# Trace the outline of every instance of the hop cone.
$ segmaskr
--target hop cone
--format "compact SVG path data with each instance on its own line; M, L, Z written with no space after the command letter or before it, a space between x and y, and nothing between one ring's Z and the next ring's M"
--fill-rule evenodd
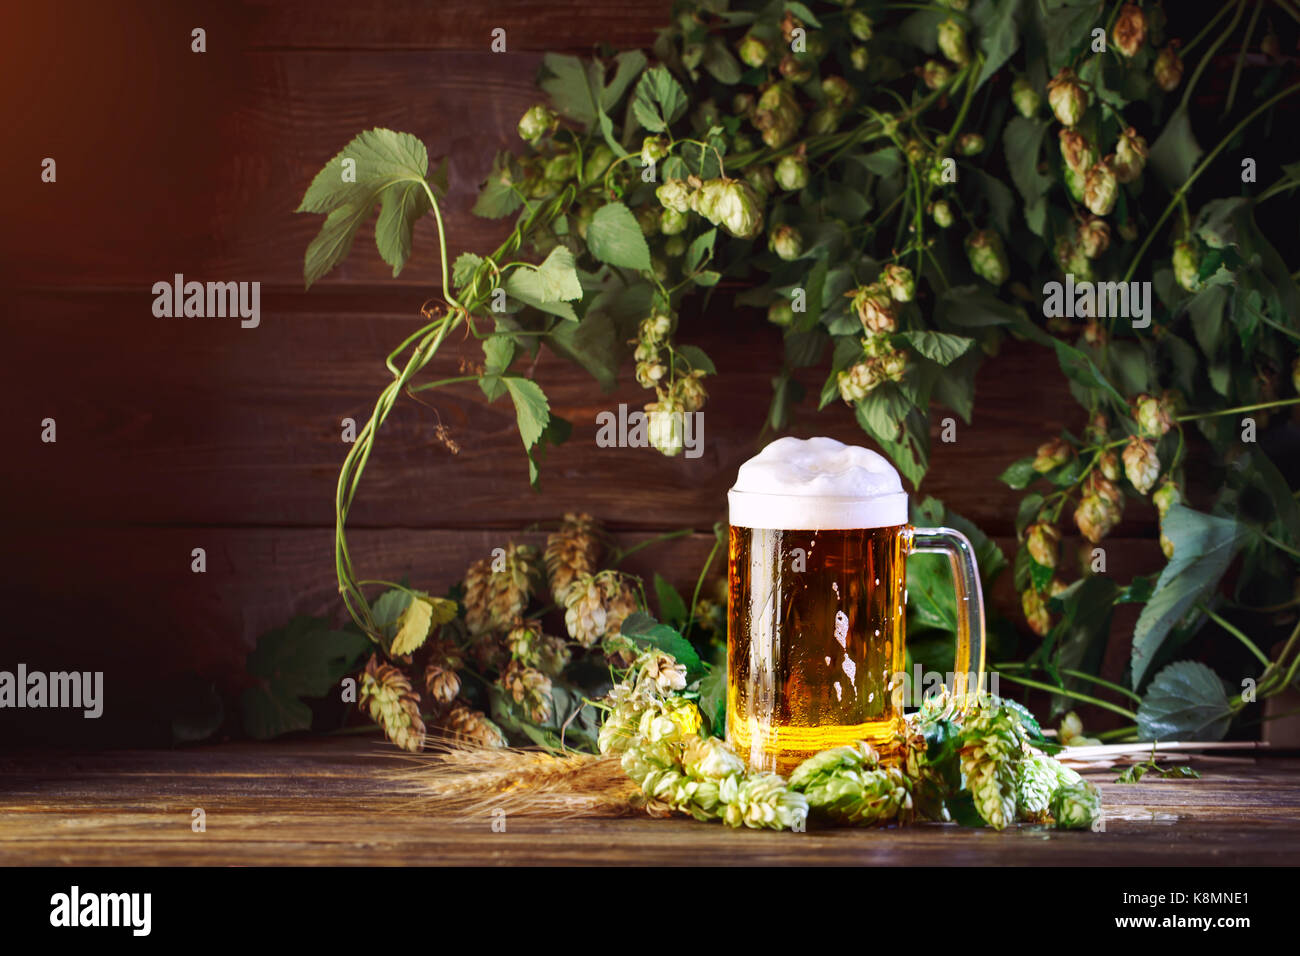
M513 659L501 676L499 683L515 703L521 704L530 721L537 723L547 723L553 714L552 687L550 679L540 671Z
M1020 728L1004 708L995 708L981 712L966 722L963 728L960 760L966 788L973 797L977 811L992 828L1000 830L1016 819L1017 769L1022 757L1022 742Z
M613 571L603 571L596 575L582 575L575 580L567 596L565 622L570 636L586 647L594 646L601 638L619 634L622 621L637 608L635 598L631 588L621 575Z
M457 672L463 665L463 661L454 643L444 638L431 643L431 651L425 671L424 678L425 687L431 699L439 705L449 704L460 693L461 681Z
M736 776L725 778L719 786L719 797L726 806L722 814L723 822L734 829L743 826L755 829L788 829L803 826L808 814L808 802L803 794L788 788L784 779L774 773L760 773L744 778Z
M502 748L506 746L506 740L500 728L480 711L474 710L463 703L457 703L449 713L447 719L447 728L459 739L490 748Z
M909 780L899 769L892 767L871 770L842 767L823 777L803 791L810 808L836 822L854 825L870 825L888 822L911 810L912 804Z
M649 740L643 737L639 737L630 741L623 753L621 764L623 769L633 781L644 788L651 775L680 769L680 747L670 742Z
M600 526L591 516L584 513L566 513L560 529L548 537L544 555L544 560L555 602L563 607L574 581L580 576L595 574L602 547L602 532Z
M730 776L743 775L746 769L744 761L721 739L714 737L703 737L696 735L689 738L684 746L682 759L684 771L690 776L699 779L720 780Z
M419 695L414 692L410 682L402 672L391 665L382 663L372 655L363 673L358 706L368 712L372 720L382 727L387 737L400 748L412 752L420 752L424 746L425 726L420 716Z
M460 693L461 683L459 676L455 670L438 663L431 662L426 666L425 675L425 687L432 700L443 705L450 703Z
M1067 829L1088 829L1101 815L1100 794L1094 786L1086 781L1081 780L1077 783L1063 785L1053 795L1050 807L1051 813L1058 828Z
M1132 436L1123 451L1122 458L1126 477L1140 494L1146 494L1154 484L1159 474L1161 465L1154 444L1149 440Z
M485 559L475 562L467 572L465 580L465 596L466 620L470 633L476 636L489 631L503 631L509 629L524 609L539 577L536 550L530 547L511 543L505 549L504 568L494 572L492 559Z
M819 786L841 771L875 770L879 764L879 756L871 746L862 740L852 745L831 748L805 760L790 775L790 788L800 791L806 791L810 788Z
M696 779L675 770L654 771L647 777L642 788L650 802L649 809L651 813L673 810L688 814L701 822L717 819L722 809L720 801L720 786L717 780Z
M1048 812L1052 796L1059 784L1054 760L1041 754L1033 754L1022 761L1019 766L1017 776L1017 803L1021 818L1039 820Z

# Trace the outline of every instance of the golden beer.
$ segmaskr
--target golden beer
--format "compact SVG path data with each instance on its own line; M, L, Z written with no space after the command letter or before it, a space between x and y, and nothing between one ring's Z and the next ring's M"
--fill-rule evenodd
M904 671L903 561L901 528L812 531L729 528L729 633L735 635L728 657L728 732L737 753L782 772L824 749L863 739L880 748L894 737L902 715L893 698L891 677Z
M730 494L728 638L727 741L755 769L787 773L805 759L828 748L864 740L886 750L903 723L905 652L906 556L912 552L943 552L952 560L958 600L957 692L979 688L983 665L982 597L970 542L951 529L916 529L907 524L907 497L896 472L881 455L826 438L782 438L744 465Z

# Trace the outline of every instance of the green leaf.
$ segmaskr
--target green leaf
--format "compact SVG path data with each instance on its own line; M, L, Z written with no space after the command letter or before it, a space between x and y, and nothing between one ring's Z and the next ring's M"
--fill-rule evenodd
M1148 163L1156 172L1164 186L1172 192L1179 188L1190 176L1204 152L1196 141L1187 109L1180 105L1172 115L1161 134L1149 149Z
M587 240L589 250L598 260L615 266L639 270L649 270L651 266L649 247L639 225L630 210L623 203L613 202L606 204L596 211L588 227Z
M568 301L581 299L583 291L576 269L573 256L568 247L557 245L550 253L541 265L535 268L518 267L508 276L504 287L508 295L528 305L576 322L578 317Z
M685 624L688 614L686 606L682 596L670 583L659 574L655 572L654 579L654 587L658 600L661 617L673 627L680 628Z
M642 646L655 647L668 653L687 668L688 676L703 672L704 665L693 645L674 628L656 621L646 613L638 611L631 614L624 620L620 628L621 634Z
M1219 677L1206 665L1193 661L1179 661L1166 666L1153 679L1137 711L1137 724L1140 739L1170 741L1188 740L1213 741L1222 739L1226 734L1232 718L1232 710Z
M523 200L518 190L514 187L510 168L511 154L503 151L495 157L492 169L484 183L471 211L476 216L493 219L506 217L522 206Z
M1226 571L1241 543L1242 535L1237 521L1196 512L1182 505L1173 505L1162 522L1162 530L1174 545L1174 554L1160 575L1150 600L1143 609L1135 627L1131 654L1132 686L1137 690L1171 629L1197 603L1211 594Z
M999 476L1000 480L1011 488L1019 490L1024 488L1037 478L1040 474L1033 469L1034 457L1030 456L1015 461Z
M259 740L298 730L310 729L312 711L300 698L319 698L331 692L372 645L367 638L357 632L333 630L324 619L299 615L284 627L262 634L247 659L247 671L259 684L247 690L241 699L245 729Z
M580 300L584 292L576 270L575 260L571 251L565 246L557 245L536 270L521 270L526 273L531 271L536 281L536 297L543 302L570 301Z
M1046 204L1044 198L1053 181L1050 176L1037 170L1043 139L1051 123L1046 119L1031 119L1016 115L1006 126L1003 137L1004 150L1011 179L1023 198L1025 219L1031 231L1042 237L1046 224Z
M473 278L477 270L484 260L480 256L466 252L457 257L453 265L453 284L456 291L462 291Z
M495 335L487 338L482 342L485 359L484 374L479 380L480 387L490 401L496 401L505 391L505 386L502 380L502 376L514 359L516 345L508 335Z
M545 429L550 419L549 405L543 390L533 380L517 377L502 378L515 405L519 432L525 448L530 449L535 445Z
M700 695L698 705L701 712L708 721L709 733L716 737L725 737L727 689L727 675L725 667L713 667L701 680L699 688Z
M381 207L375 231L376 244L384 261L393 267L393 276L399 275L410 255L412 225L429 209L428 156L424 144L413 135L377 128L361 133L322 168L306 192L296 212L322 213L327 216L321 230L308 246L304 262L304 277L308 288L347 256L358 226L370 217L376 203Z
M983 85L1011 56L1020 45L1020 32L1016 20L1023 0L998 0L991 13L984 16L978 23L980 30L978 46L985 56L985 62L975 82L976 88Z
M903 155L900 149L890 146L865 154L854 154L853 158L869 171L881 177L888 177L900 171L903 167L904 162Z
M899 334L918 352L929 359L945 366L950 364L967 351L974 342L974 339L957 335L927 331L907 331Z
M648 70L643 74L635 89L632 105L637 120L648 130L656 133L663 132L686 111L688 104L686 95L677 81L665 66L659 65Z
M677 346L675 350L677 357L684 360L691 370L701 370L710 375L716 375L717 371L713 362L701 348L690 344Z
M716 227L698 235L689 246L685 255L685 272L689 274L694 272L711 257L717 233Z

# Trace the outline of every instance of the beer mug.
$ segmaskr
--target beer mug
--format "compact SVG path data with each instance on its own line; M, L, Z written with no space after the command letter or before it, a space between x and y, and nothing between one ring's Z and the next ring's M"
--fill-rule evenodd
M729 495L729 558L727 740L753 769L787 773L806 758L828 748L863 740L885 750L904 724L906 560L910 553L944 553L951 560L957 607L956 661L950 687L958 701L982 688L984 661L984 621L982 592L972 545L962 533L948 528L914 528L908 522L908 499L896 470L879 453L826 438L785 438L773 442L741 467Z

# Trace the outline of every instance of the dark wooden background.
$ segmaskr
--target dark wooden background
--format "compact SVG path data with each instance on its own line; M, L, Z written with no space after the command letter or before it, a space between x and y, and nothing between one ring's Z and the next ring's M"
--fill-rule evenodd
M62 724L77 742L166 741L170 702L192 693L194 674L232 696L242 687L245 655L259 633L297 613L338 614L332 555L332 502L345 416L363 421L386 378L381 358L419 324L418 308L439 279L431 224L418 227L413 260L393 281L364 230L347 262L307 294L301 286L302 253L321 220L292 213L315 171L359 130L377 125L410 131L451 162L448 224L455 250L488 251L503 235L503 224L476 219L467 210L496 150L516 144L516 119L537 97L532 83L543 50L589 53L598 42L647 48L669 11L669 0L594 6L577 0L527 0L505 3L328 0L83 4L55 1L8 13L0 64L7 145L0 153L4 234L0 252L3 322L3 617L1 666L106 671L106 718ZM410 579L440 592L491 547L569 509L586 509L608 523L623 544L689 525L700 533L636 555L632 570L658 569L682 587L695 578L738 464L757 449L779 353L779 335L719 298L686 335L716 359L702 458L669 460L650 450L596 448L595 412L646 400L627 369L616 392L602 396L586 374L545 353L535 371L557 413L576 423L573 437L544 462L542 494L531 492L509 403L488 404L475 385L437 392L435 407L463 449L454 457L433 441L434 414L404 402L383 431L354 512L352 543L363 576ZM953 444L936 443L924 488L1010 546L1017 495L995 480L1005 465L1080 416L1054 363L1035 348L1011 345L979 375L975 418ZM151 286L179 272L188 279L262 282L262 325L246 331L233 319L154 318ZM1153 512L1132 506L1108 549L1113 573L1157 563ZM862 439L847 407L799 410L792 433ZM433 375L455 375L458 359L482 357L473 341L452 343L434 363ZM488 52L494 27L507 29L508 54ZM1018 603L1005 574L995 597L1009 611ZM40 182L41 159L57 159L57 184ZM207 29L207 53L189 51L193 27ZM207 551L207 573L190 572L191 549ZM41 422L56 418L58 443L41 443ZM805 378L815 396L825 369Z

